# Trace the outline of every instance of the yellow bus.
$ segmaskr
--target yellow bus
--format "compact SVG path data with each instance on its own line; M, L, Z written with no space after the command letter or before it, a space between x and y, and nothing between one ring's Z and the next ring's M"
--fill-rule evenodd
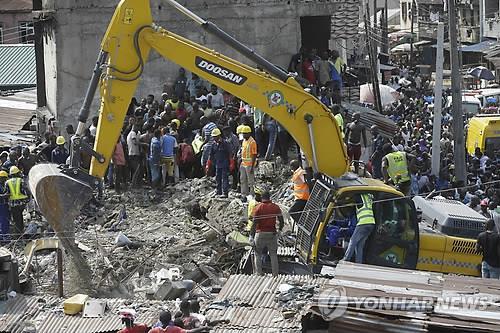
M468 124L467 133L467 150L469 154L474 154L475 148L479 147L483 153L487 153L490 157L494 155L495 150L500 150L500 114L482 114L471 118Z

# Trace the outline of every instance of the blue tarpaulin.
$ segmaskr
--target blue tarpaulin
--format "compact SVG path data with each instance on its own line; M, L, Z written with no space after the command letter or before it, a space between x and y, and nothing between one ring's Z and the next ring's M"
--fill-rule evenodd
M480 53L484 52L485 53L492 47L499 44L494 40L486 40L479 43L470 45L465 45L460 48L461 51L464 52ZM449 43L444 43L444 49L449 50ZM437 44L431 46L434 48L437 48Z
M486 51L491 47L497 44L497 41L490 40L486 40L479 43L465 46L462 46L461 51L464 52L471 52L480 53Z

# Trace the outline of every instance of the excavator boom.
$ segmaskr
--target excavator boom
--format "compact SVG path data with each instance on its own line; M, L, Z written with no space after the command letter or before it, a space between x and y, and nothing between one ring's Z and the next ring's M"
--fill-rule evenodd
M340 130L332 114L316 97L304 91L295 79L223 31L214 24L202 19L173 0L166 1L191 18L207 31L215 35L257 64L262 70L251 67L191 41L155 25L152 18L149 0L122 0L118 5L104 37L91 81L79 115L77 131L72 140L72 152L70 167L57 169L52 166L38 165L31 172L34 176L30 186L44 215L52 217L49 221L59 233L66 233L65 223L72 223L82 205L87 202L92 189L105 174L119 136L130 101L133 96L151 49L168 59L256 107L276 120L286 129L300 146L314 171L334 177L344 174L348 167L347 157ZM97 88L100 89L101 99L96 139L93 149L85 146L81 139L90 111L90 106ZM82 151L92 155L90 177L79 169L79 156ZM55 186L57 194L48 190L46 186ZM72 209L66 209L68 201ZM47 208L58 212L46 212Z

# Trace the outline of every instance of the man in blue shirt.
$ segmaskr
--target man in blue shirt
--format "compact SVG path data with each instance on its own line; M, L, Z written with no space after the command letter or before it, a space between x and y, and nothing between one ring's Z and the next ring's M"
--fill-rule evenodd
M55 163L60 165L62 164L66 164L66 161L69 156L68 150L65 147L65 139L63 136L59 136L56 140L57 147L52 151L51 155L51 159L52 163Z
M148 158L151 172L152 188L154 192L158 189L161 181L160 163L161 159L161 144L160 142L161 132L158 128L154 133L154 135L151 141Z
M169 184L173 184L175 182L174 177L175 157L178 145L176 140L174 136L172 136L168 127L163 127L163 135L161 138L161 162L163 181L163 185Z
M210 155L208 163L209 165L213 163L215 167L216 175L217 191L217 195L227 198L229 189L229 161L231 154L231 148L229 144L223 140L220 129L216 128L212 131L211 135L214 139L214 141L210 148Z

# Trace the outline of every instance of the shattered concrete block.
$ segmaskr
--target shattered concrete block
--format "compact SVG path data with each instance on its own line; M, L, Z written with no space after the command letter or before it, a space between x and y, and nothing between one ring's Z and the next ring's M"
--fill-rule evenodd
M194 286L194 282L190 280L176 281L172 282L168 280L162 283L158 289L155 294L155 299L160 300L174 300L181 297L187 291L191 290Z

